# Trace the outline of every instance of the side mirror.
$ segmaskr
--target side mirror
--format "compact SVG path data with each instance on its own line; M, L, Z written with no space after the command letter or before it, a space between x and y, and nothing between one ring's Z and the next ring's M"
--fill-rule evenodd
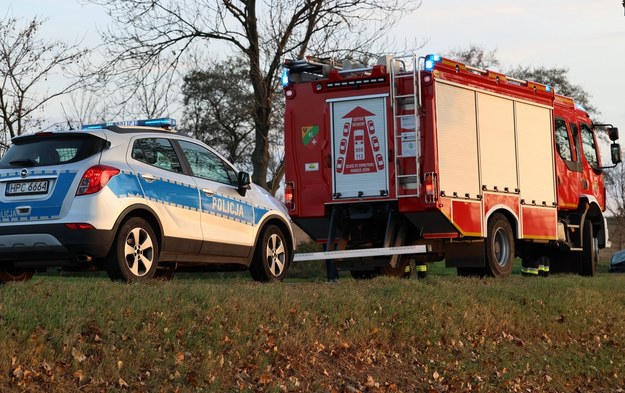
M249 173L242 171L237 174L237 179L238 191L241 196L245 196L247 191L250 187L251 182ZM620 144L619 147L620 149Z
M610 127L607 129L609 138L611 141L615 141L619 139L619 135L618 128L616 127Z
M616 165L622 161L622 156L621 145L617 143L613 143L610 145L611 155L611 159L613 164Z

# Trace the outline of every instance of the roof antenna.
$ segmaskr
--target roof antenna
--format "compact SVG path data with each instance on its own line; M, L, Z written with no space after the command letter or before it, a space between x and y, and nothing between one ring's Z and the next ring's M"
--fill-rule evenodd
M61 104L61 105L64 115L66 118L67 123L70 131L74 130L74 129L66 112L62 103ZM624 4L625 2L625 0L624 0Z

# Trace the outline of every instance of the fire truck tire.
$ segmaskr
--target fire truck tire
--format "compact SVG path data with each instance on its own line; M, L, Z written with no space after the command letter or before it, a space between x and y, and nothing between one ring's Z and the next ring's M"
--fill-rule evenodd
M291 258L290 252L286 238L280 228L275 225L268 225L264 229L259 238L256 247L255 254L249 269L251 275L254 280L262 282L277 281L282 281L286 274Z
M30 269L22 269L11 268L7 269L0 270L0 284L8 282L22 282L30 280L34 276L35 271Z
M592 223L588 220L584 221L583 234L583 240L582 245L583 249L581 259L580 269L579 274L582 276L594 276L596 272L597 254L596 249L596 245L593 234L593 228Z
M500 213L494 213L488 221L487 237L485 241L486 245L486 258L491 275L497 278L503 278L509 276L512 271L512 267L515 256L515 243L512 229L507 219Z

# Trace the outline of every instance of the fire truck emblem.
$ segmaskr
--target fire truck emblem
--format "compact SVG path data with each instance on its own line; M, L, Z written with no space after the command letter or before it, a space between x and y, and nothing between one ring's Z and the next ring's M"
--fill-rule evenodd
M306 126L302 127L302 141L305 146L310 149L314 148L318 143L317 137L319 132L319 126L314 125L312 126Z
M382 156L379 152L380 146L378 138L375 134L375 128L374 121L366 118L376 115L358 106L342 117L351 121L344 122L342 133L340 134L339 147L336 164L336 169L337 173L351 174L358 174L376 172L384 169L384 161Z

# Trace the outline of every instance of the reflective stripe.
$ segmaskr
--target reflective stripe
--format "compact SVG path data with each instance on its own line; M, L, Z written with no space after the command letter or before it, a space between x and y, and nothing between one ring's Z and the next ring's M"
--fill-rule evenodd
M410 273L411 269L410 265L407 265L405 268L404 273Z
M544 272L549 272L549 266L547 265L539 265L538 270Z
M521 270L521 272L525 274L538 275L539 271L539 269L538 268L528 267L523 267Z
M416 265L415 268L416 271L419 272L427 272L427 265Z

